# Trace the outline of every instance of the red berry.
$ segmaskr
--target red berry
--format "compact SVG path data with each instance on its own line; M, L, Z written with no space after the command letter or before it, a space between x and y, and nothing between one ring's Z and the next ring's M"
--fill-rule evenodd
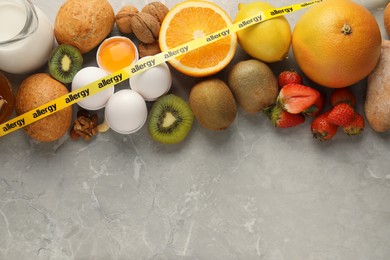
M302 78L296 71L292 70L287 70L281 72L278 77L278 84L279 88L281 88L288 84L302 84L303 81Z
M287 128L296 126L305 122L305 117L301 114L293 114L289 113L276 104L263 109L265 110L263 111L272 122L276 128Z
M336 134L338 129L338 126L333 124L329 122L328 118L329 112L317 116L312 122L311 126L311 130L314 138L320 140L320 141L324 141L332 139Z
M354 107L356 103L356 99L354 95L350 90L349 88L338 88L340 89L335 89L332 93L330 97L330 102L332 106L333 107L341 103L346 103L350 105L352 107Z
M277 101L283 109L290 113L295 114L299 114L312 105L316 102L320 95L318 91L310 87L305 86L300 84L286 84L280 91L278 96Z
M357 135L363 132L363 131L365 127L365 122L363 116L357 112L355 112L355 117L353 121L349 124L347 126L343 127L344 132L348 135Z
M330 112L328 116L329 121L333 124L340 126L346 126L352 122L354 120L355 116L355 112L353 108L349 105L346 103L340 103L335 106Z
M326 97L324 93L320 93L320 95L319 97L314 104L309 107L303 111L304 114L308 116L315 116L319 115L322 111L324 107L326 99Z

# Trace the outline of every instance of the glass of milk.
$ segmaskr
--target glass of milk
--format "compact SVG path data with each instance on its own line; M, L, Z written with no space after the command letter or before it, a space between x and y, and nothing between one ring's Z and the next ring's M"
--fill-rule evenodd
M54 47L55 41L53 28L47 16L29 0L0 0L0 70L15 74L19 74L28 73L38 69L48 62L49 57Z

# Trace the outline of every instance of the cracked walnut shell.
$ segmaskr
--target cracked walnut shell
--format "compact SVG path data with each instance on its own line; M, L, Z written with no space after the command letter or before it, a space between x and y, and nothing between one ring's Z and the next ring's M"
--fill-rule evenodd
M136 14L131 18L131 25L133 32L138 39L142 42L147 43L152 43L157 41L159 36L160 29L160 25L157 19L153 16L148 13L140 12Z

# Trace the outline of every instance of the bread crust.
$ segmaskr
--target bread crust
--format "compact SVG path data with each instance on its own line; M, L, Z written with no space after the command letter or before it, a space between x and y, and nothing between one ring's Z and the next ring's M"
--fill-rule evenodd
M368 77L368 83L367 87L365 104L364 108L366 117L368 122L373 129L378 132L384 132L390 129L390 40L383 40L382 45L381 51L381 55L378 63L376 67L372 73Z
M115 19L114 11L110 3L106 0L90 0L86 1L74 0L67 0L60 8L56 16L54 27L54 33L58 43L61 44L69 44L78 48L81 53L87 53L93 49L107 37L114 27Z

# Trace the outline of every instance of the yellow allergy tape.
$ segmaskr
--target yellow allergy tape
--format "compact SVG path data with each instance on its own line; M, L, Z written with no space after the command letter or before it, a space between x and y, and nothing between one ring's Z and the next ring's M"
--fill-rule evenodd
M153 56L149 57L98 80L49 102L10 120L0 125L0 137L22 128L27 125L31 124L52 114L60 110L70 106L103 90L126 80L135 75L143 72L150 68L156 66L169 60L211 43L229 36L238 31L263 21L297 11L311 6L318 3L322 2L322 0L313 0L279 8L275 8L260 12L254 16L235 23L228 27L206 36L194 40Z

